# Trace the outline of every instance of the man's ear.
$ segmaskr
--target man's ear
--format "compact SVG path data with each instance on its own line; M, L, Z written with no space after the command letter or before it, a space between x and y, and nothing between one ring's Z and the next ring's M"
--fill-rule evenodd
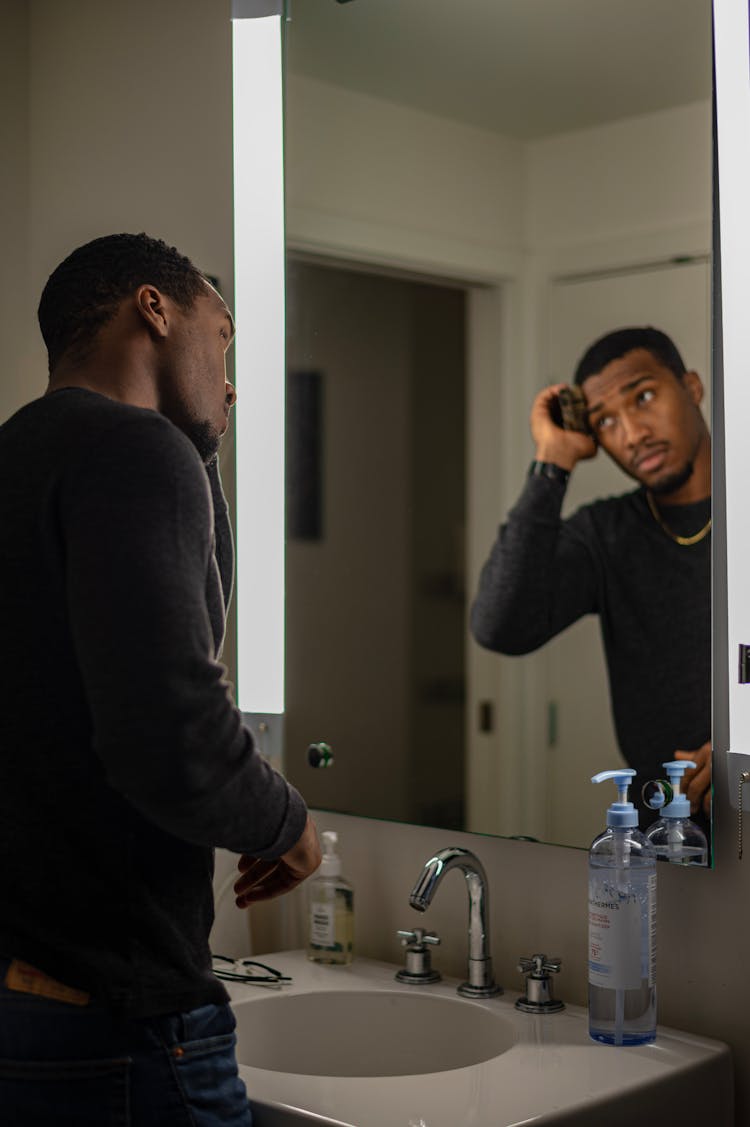
M146 323L150 332L159 338L164 338L168 335L169 325L169 311L164 297L158 289L152 285L144 284L137 288L134 297L137 311Z
M690 370L685 373L682 379L690 398L696 406L702 402L704 395L704 391L703 382L697 372Z

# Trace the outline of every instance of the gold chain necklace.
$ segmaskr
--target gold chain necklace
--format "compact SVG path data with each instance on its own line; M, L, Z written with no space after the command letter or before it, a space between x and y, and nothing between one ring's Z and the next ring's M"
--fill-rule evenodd
M682 546L691 546L701 541L706 537L711 529L712 521L711 516L706 524L696 533L691 536L680 536L674 533L662 519L654 502L650 492L646 491L647 502L650 510L654 518L662 529L673 541Z

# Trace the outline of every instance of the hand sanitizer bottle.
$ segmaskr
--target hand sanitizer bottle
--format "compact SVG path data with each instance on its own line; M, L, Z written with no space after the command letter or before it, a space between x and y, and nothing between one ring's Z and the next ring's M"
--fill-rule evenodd
M589 1032L592 1039L611 1045L635 1045L654 1041L656 1033L655 942L656 918L656 862L653 847L638 828L638 815L632 803L627 800L627 791L635 771L630 768L596 774L592 779L595 784L611 778L618 788L618 800L607 809L607 829L593 840L589 856Z
M658 859L681 865L707 866L708 860L708 849L706 835L690 818L690 804L687 796L680 791L681 781L686 769L695 769L696 764L688 760L667 762L663 764L668 776L668 789L671 793L671 801L664 805L666 798L664 787L658 787L650 798L643 798L652 809L662 808L662 817L646 829L646 836L654 848Z
M338 836L334 831L323 831L321 835L323 854L318 876L309 882L309 929L308 958L316 963L347 965L351 963L353 955L353 888L341 875L341 861L336 851Z

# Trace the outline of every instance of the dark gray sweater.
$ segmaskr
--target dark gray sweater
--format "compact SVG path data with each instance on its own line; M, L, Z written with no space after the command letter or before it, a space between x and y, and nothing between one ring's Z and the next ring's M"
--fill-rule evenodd
M117 1011L139 1017L227 999L211 971L207 938L212 922L213 846L273 859L292 847L305 827L306 809L301 797L261 759L231 697L220 654L232 571L231 535L216 466L206 470L189 440L165 418L83 389L65 389L31 403L0 427L0 696L0 954L28 961L64 983L85 989Z
M505 654L528 654L586 614L599 614L607 665L614 722L619 745L626 761L640 773L631 792L637 799L645 779L663 776L662 764L678 749L695 750L711 737L711 702L710 535L691 547L677 544L660 527L649 510L644 489L585 505L567 520L560 519L565 487L545 477L529 478L518 502L509 514L481 574L478 593L471 611L471 631L481 646ZM688 535L700 529L710 516L709 498L696 504L660 507L665 522L678 535Z

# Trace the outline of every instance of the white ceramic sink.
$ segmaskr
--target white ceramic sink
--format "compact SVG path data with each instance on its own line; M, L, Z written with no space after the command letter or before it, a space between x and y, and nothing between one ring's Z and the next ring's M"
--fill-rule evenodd
M515 1028L497 1009L481 1008L461 998L382 989L378 990L330 990L278 997L265 997L236 1007L240 1059L256 1068L303 1075L350 1077L378 1077L426 1074L468 1067L496 1057L514 1046Z
M571 1006L559 1014L529 1015L515 1009L516 992L478 1002L456 995L457 979L417 988L395 982L393 965L358 959L348 968L309 964L303 952L283 952L258 957L294 979L279 990L228 983L238 1024L238 1061L253 1105L254 1127L513 1127L519 1124L564 1127L633 1127L633 1123L707 1122L713 1127L731 1127L733 1120L731 1064L727 1045L660 1027L654 1044L623 1049L590 1041L585 1009ZM557 992L564 997L563 976Z

